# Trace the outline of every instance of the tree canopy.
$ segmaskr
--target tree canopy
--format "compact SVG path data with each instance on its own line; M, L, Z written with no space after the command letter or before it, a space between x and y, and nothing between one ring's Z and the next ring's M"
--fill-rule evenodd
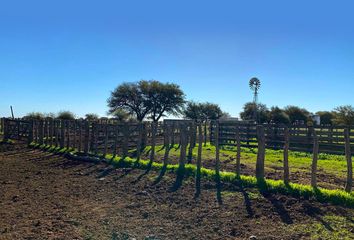
M203 103L198 103L191 101L189 102L188 102L183 112L183 116L188 119L197 120L195 121L203 122L209 120L216 120L221 118L225 116L225 117L229 116L229 114L222 111L219 105L212 103L207 102Z
M284 108L285 113L289 116L290 122L290 123L295 124L293 123L304 121L302 122L307 123L308 118L310 117L310 113L306 109L295 106L288 106Z
M75 114L70 111L60 111L57 115L57 119L66 120L74 120L76 118Z
M346 106L340 106L334 109L335 118L334 119L334 123L338 125L354 125L354 110L353 106L349 105L344 105Z
M154 80L147 81L142 79L141 81L133 83L124 83L118 86L111 94L110 98L107 100L109 109L109 113L113 113L119 109L123 110L131 114L135 115L138 121L142 121L147 117L151 118L153 121L157 121L166 114L176 115L180 113L184 104L185 95L178 85L170 83L164 83Z
M255 110L257 115L256 116L258 120L257 122L259 123L263 123L268 122L268 119L269 111L266 105L260 103L256 104L252 102L249 102L244 105L243 110L240 114L241 119L244 120L256 120L255 117Z
M91 121L95 121L99 119L99 115L94 113L88 113L85 115L85 119Z
M269 113L269 121L273 123L280 124L288 124L290 123L290 119L288 115L285 112L285 111L276 106L274 107L272 107Z
M184 101L185 96L183 92L178 85L171 83L162 83L153 79L152 81L141 81L142 92L146 101L146 105L149 110L148 114L151 119L155 122L157 121L166 114L177 115L181 113L185 100Z
M320 120L322 125L333 125L334 123L335 113L330 111L320 111L315 113L320 116Z

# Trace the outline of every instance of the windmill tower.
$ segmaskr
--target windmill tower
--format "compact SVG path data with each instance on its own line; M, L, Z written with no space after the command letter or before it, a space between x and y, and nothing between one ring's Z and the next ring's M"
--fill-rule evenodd
M249 84L250 89L253 91L253 103L255 106L254 110L254 114L253 119L257 122L259 122L259 119L257 111L258 109L258 93L261 86L261 83L259 79L254 77L250 79Z

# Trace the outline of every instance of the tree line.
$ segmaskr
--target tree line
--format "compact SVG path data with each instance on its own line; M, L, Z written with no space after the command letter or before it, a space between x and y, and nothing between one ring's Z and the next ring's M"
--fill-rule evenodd
M200 123L223 118L230 118L230 114L223 111L218 104L207 102L199 103L201 102L187 101L185 94L178 84L170 83L163 83L156 80L141 80L136 82L119 84L110 94L110 97L107 99L108 115L113 118L123 121L136 121L141 122L145 120L150 120L157 123L162 117L169 116L181 117L194 120ZM314 124L313 114L304 108L296 106L288 106L281 108L274 106L269 109L265 104L249 102L244 105L239 117L243 120L255 121L262 123L295 124L299 123L306 124ZM326 125L354 125L354 108L349 105L345 106L340 106L330 111L321 111L314 113L320 116L321 124ZM51 113L47 114L36 112L29 113L23 118L28 119L37 119L54 118L67 120L76 118L75 114L69 111L62 111L56 114ZM85 119L94 121L102 118L92 112L85 115Z
M354 125L354 108L350 105L340 106L335 108L331 111L319 111L314 114L304 108L299 107L290 105L283 108L279 108L278 106L274 106L269 109L265 104L249 102L244 105L243 110L240 114L241 120L254 120L255 112L257 116L258 123L264 123L287 124L300 124L315 125L316 123L313 118L314 115L318 115L320 117L320 121L321 125L325 125L329 126L334 125Z

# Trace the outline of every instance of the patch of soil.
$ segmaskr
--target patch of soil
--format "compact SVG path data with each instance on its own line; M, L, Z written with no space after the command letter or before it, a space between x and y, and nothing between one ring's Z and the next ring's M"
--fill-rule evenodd
M353 221L353 210L309 200L299 199L279 194L263 195L254 189L244 189L232 184L223 184L222 205L217 202L214 182L202 180L202 194L198 200L194 199L194 180L190 178L185 180L182 186L176 191L170 191L175 179L175 174L168 174L157 184L152 184L159 173L152 171L146 174L142 170L132 169L116 169L105 164L95 164L75 161L46 152L27 148L18 144L12 147L1 148L0 157L0 239L198 239L247 239L251 236L255 236L259 239L309 239L309 234L292 230L294 225L317 222L324 225L323 215L341 215Z

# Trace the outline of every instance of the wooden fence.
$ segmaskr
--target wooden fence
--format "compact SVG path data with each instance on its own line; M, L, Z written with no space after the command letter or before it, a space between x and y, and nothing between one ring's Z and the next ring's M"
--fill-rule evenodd
M287 128L289 132L289 150L308 152L312 152L314 137L316 134L319 144L319 150L322 153L337 154L344 154L345 150L345 145L344 130L348 128L350 138L349 138L351 150L354 151L354 127L345 127L335 126L330 127L316 126L312 127L301 125L303 126L292 126L269 124L264 124L265 138L265 147L268 148L278 150L284 148L285 140L285 136L284 132ZM236 132L239 131L241 142L241 146L245 147L258 148L257 131L257 124L251 123L219 121L219 145L231 145L236 146ZM210 141L215 144L215 130L216 122L212 122L210 126Z
M39 121L34 120L30 121L15 119L3 119L4 139L27 139L28 143L32 142L65 148L74 148L85 154L105 155L110 154L123 157L128 156L129 150L134 150L139 161L141 150L146 146L151 146L150 157L150 164L155 160L155 146L162 143L166 151L163 157L163 167L160 176L166 170L169 157L170 145L179 144L180 153L177 173L176 188L182 183L184 169L187 162L191 162L193 149L198 143L196 185L196 194L200 194L200 185L202 154L202 147L204 140L207 136L207 132L211 133L210 137L211 141L216 147L215 166L217 188L220 189L220 147L224 145L236 146L236 174L240 176L241 152L241 146L258 148L255 174L258 180L265 177L264 170L265 148L283 149L284 155L283 167L284 173L284 181L289 183L288 149L313 152L313 158L311 172L311 183L313 187L317 187L317 164L319 152L332 152L345 154L347 163L347 173L346 190L350 193L352 186L352 160L351 153L353 149L352 141L353 133L349 128L322 128L299 126L262 125L233 123L220 121L212 122L209 131L203 130L202 124L197 124L191 121L166 121L162 123L149 123L93 122L81 120L56 120L50 119ZM219 190L217 199L221 198Z

